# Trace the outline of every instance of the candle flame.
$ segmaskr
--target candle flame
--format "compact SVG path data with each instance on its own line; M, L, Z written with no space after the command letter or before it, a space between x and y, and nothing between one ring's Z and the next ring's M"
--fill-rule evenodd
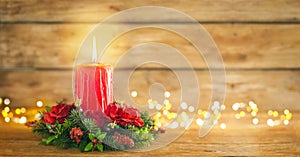
M92 62L95 63L97 62L97 52L96 43L96 39L97 38L93 37L93 50L92 54L93 52L92 57Z

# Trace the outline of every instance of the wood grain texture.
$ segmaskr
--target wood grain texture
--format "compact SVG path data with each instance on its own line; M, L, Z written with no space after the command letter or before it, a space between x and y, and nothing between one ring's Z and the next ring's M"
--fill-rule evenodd
M43 22L96 22L96 23L113 14L130 8L142 6L158 6L174 8L187 14L199 21L212 21L210 22L219 21L217 22L223 21L227 22L229 21L246 22L250 21L269 22L277 21L282 22L289 21L287 22L300 21L300 4L298 0L251 0L253 1L241 0L236 1L228 0L217 0L213 1L205 0L199 0L195 1L191 0L162 1L158 0L147 1L131 0L122 1L112 0L103 0L99 1L95 0L88 0L83 3L79 0L73 1L64 0L53 3L51 0L40 1L36 0L1 0L0 5L1 10L0 12L1 22L36 22L34 21ZM183 22L174 19L173 15L168 15L171 21L178 22ZM132 17L133 21L136 17Z
M229 107L236 102L247 102L252 100L259 104L261 109L267 110L270 109L283 109L287 108L293 110L299 110L300 106L296 104L298 102L300 95L300 89L298 85L300 82L300 71L227 71L226 81L227 91L226 90L225 104ZM58 100L65 97L68 101L72 101L72 71L57 71L37 70L27 71L0 71L0 85L1 89L0 94L3 97L9 97L13 100L11 106L35 106L35 102L40 99L43 100L46 105L53 105ZM129 82L129 87L130 91L134 90L138 92L138 97L133 100L140 104L146 104L148 99L150 98L148 94L150 86L155 83L160 83L164 85L165 89L171 92L170 102L177 106L180 102L181 90L179 82L175 75L171 71L163 70L139 70L134 72ZM206 108L210 102L212 89L210 77L208 71L196 71L200 88L200 100L199 104L200 108ZM193 89L197 89L193 83L187 83L188 88ZM120 87L115 87L117 91Z
M33 135L29 129L20 125L4 123L0 117L0 156L170 156L300 156L300 115L299 111L300 83L300 0L196 0L179 0L169 1L153 0L149 1L131 0L88 0L84 1L76 0L72 1L66 0L55 1L47 0L0 0L0 97L11 97L11 109L22 106L27 108L28 119L33 118L36 111L36 100L43 100L44 105L54 105L56 100L64 98L71 102L73 98L72 93L72 67L81 42L90 30L98 23L110 16L121 11L135 7L151 5L174 8L187 14L199 21L209 32L219 48L226 67L226 85L227 89L225 100L226 110L222 112L222 116L219 123L227 123L227 130L222 130L217 126L212 132L203 138L198 138L199 128L193 121L191 129L175 141L167 146L154 151L135 153L129 152L81 153L75 149L62 150L57 148L38 145L40 137ZM198 69L196 73L200 87L200 97L199 108L206 109L211 100L211 79L205 62L190 42L171 32L150 28L132 31L121 36L108 48L103 61L115 64L117 59L128 50L141 43L152 42L158 42L166 44L178 49L191 63L193 67ZM149 88L155 83L161 83L165 89L171 92L170 102L177 108L180 100L180 84L175 74L163 67L151 64L147 64L133 74L129 83L129 91L134 90L138 92L138 96L132 100L143 105L149 98ZM234 118L235 112L231 111L231 105L236 102L246 102L252 100L256 102L259 108L258 116L259 124L255 126L251 124L252 118L248 112L245 118L238 120ZM276 110L281 114L286 107L292 112L293 116L288 126L266 127L267 116L266 111L270 109ZM132 25L171 24L181 25L184 30L193 24L176 18L170 13L165 21L157 20L148 21L149 16L129 17ZM184 66L178 65L178 69L185 72L189 72ZM187 88L196 89L195 84L188 83ZM174 56L164 56L175 61Z
M241 68L250 69L252 68L257 69L262 68L266 69L279 68L300 68L300 62L299 61L300 55L299 51L300 47L300 25L277 24L271 25L243 24L244 25L234 24L205 24L204 26L211 35L219 49L227 69L236 69ZM49 25L39 24L2 24L0 34L0 66L3 68L16 68L20 67L37 68L72 68L73 64L81 43L88 32L92 29L94 25L86 24L53 24ZM163 43L171 46L177 49L187 58L194 68L208 68L200 54L190 42L174 33L159 29L154 29L146 28L129 32L121 36L114 41L107 50L103 58L106 62L114 64L125 52L141 43L154 42ZM182 24L182 29L189 29L189 25ZM164 56L169 58L173 56ZM179 64L179 68L183 67Z
M127 151L110 152L110 151L101 153L97 152L85 153L81 153L76 149L66 149L68 150L59 149L53 146L46 146L38 145L41 138L39 136L32 134L30 130L24 126L13 124L4 124L3 120L0 123L0 136L1 156L57 156L101 156L166 156L237 156L263 156L267 155L274 156L295 156L299 155L300 148L299 147L300 142L299 138L300 134L300 128L299 124L300 114L299 112L294 112L294 118L290 121L290 125L286 126L268 127L262 122L258 126L251 125L250 121L238 120L233 119L232 113L225 113L222 120L227 122L227 129L223 130L217 126L206 136L200 139L198 136L199 127L193 123L190 129L184 132L184 134L173 142L166 146L153 151L143 152L125 152ZM238 125L230 125L235 121L239 121ZM264 118L267 118L265 113Z

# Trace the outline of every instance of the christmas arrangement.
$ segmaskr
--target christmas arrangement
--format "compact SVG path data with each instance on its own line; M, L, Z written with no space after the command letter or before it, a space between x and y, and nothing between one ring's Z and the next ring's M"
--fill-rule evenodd
M157 138L159 133L164 131L157 129L152 118L150 118L146 112L142 113L135 108L126 104L115 102L109 104L105 112L94 110L90 110L84 113L80 108L80 103L72 104L66 104L63 100L52 107L46 107L46 111L42 112L40 120L33 121L26 123L27 126L32 127L34 133L36 133L42 136L41 144L46 145L54 145L63 148L78 148L83 152L93 151L116 150L134 149L148 146Z
M74 69L74 75L73 80L74 86L74 98L75 104L67 104L63 101L57 103L57 105L50 107L46 107L45 111L41 113L41 118L37 121L33 121L26 123L26 125L33 128L33 132L42 136L42 140L41 144L48 145L55 145L61 148L79 148L82 152L112 150L119 150L134 149L148 146L158 137L158 133L163 131L155 126L154 120L145 112L142 113L138 110L130 105L114 101L113 94L113 66L109 64L96 62L97 58L96 40L93 37L93 55L92 62L85 63L76 65Z

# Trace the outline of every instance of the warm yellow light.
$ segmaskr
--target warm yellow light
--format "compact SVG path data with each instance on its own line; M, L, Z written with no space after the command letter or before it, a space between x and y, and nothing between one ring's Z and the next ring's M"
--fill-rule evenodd
M9 117L5 117L4 121L8 123L9 121L10 123L10 118Z
M8 117L8 113L4 110L2 110L2 116L4 117Z
M170 110L172 106L169 102L168 104L165 105L165 109L168 110Z
M225 123L221 123L220 126L221 129L226 129L226 127L227 127Z
M240 117L245 117L245 112L243 111L240 112Z
M20 124L25 124L27 122L27 118L24 116L22 116L19 121Z
M241 105L238 107L242 108L245 108L247 105L246 104L242 102L243 103L238 103Z
M205 116L207 112L208 111L203 110L202 113L203 116Z
M9 105L10 103L10 99L6 98L6 100L5 98L3 102L5 105Z
M289 120L292 118L292 113L289 112L286 116L286 119Z
M167 119L172 119L172 114L167 114Z
M257 104L256 104L252 101L250 101L249 104L249 106L253 109L257 108Z
M15 112L17 115L21 114L21 109L17 108L15 111Z
M166 115L170 114L169 113L169 111L167 110L163 110L163 114Z
M211 115L210 112L206 112L204 116L207 120Z
M268 119L267 121L267 125L272 127L275 126L275 122L271 119Z
M253 124L256 125L260 122L259 121L258 118L253 118L252 121Z
M204 122L201 118L197 118L196 123L198 124L196 125L203 126Z
M3 100L0 96L0 107L2 105L3 101Z
M21 110L21 113L25 113L26 112L26 108L23 107L19 110Z
M168 98L169 98L171 94L169 93L171 92L166 91L164 94L165 97Z
M288 109L285 109L284 112L285 116L286 115L290 113Z
M165 106L167 104L169 104L169 100L165 99L164 102Z
M40 119L42 115L39 113L38 112L35 116L35 119Z
M251 114L254 118L257 114L257 112L253 111L252 110Z
M285 120L285 116L283 115L281 115L280 118L281 121L284 121Z
M43 102L39 100L39 101L36 102L37 107L42 107L43 106Z
M235 118L238 119L240 119L240 117L241 119L240 114L235 114Z
M172 118L176 118L177 117L177 113L171 113L172 117Z
M132 97L137 97L138 94L137 91L132 91L131 94Z
M246 112L251 112L251 110L252 110L250 106L247 106L246 110L248 111Z
M157 122L156 126L157 124L157 127L161 127L162 125L162 123L161 122Z
M248 105L249 103L249 106L253 106L254 102L253 101L249 101Z
M274 115L273 114L273 111L272 110L268 110L267 114L270 116Z
M252 109L254 112L258 112L259 110L257 107Z
M281 123L280 120L275 120L274 122L275 126L281 125L279 124Z
M225 110L226 108L226 107L223 103L220 107L221 110Z
M4 109L4 111L8 113L10 110L10 109L7 105Z
M273 117L278 117L278 112L276 111L273 112Z
M289 124L289 120L285 120L283 121L284 125L288 125Z
M219 113L217 114L216 115L217 118L215 119L219 120L221 118L221 114Z
M200 115L202 114L202 110L200 108L197 113Z
M232 105L232 109L235 111L237 111L239 109L240 105L239 103L235 103Z
M161 112L159 112L155 115L158 117L161 117Z
M11 119L13 120L12 121L16 123L19 123L19 118L15 117Z
M11 112L9 112L8 115L9 118L12 118L13 117L13 113Z
M156 122L160 120L160 118L155 116L153 117L154 121L156 121ZM155 123L155 124L156 124L157 123Z

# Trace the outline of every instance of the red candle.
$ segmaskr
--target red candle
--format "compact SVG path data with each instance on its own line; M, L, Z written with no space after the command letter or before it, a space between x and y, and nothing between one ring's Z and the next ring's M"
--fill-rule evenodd
M80 107L84 111L82 112L93 111L100 111L104 112L106 109L108 104L112 102L113 102L113 69L111 65L107 64L96 63L94 64L83 64L76 66L75 73L75 99L80 101L81 103Z

